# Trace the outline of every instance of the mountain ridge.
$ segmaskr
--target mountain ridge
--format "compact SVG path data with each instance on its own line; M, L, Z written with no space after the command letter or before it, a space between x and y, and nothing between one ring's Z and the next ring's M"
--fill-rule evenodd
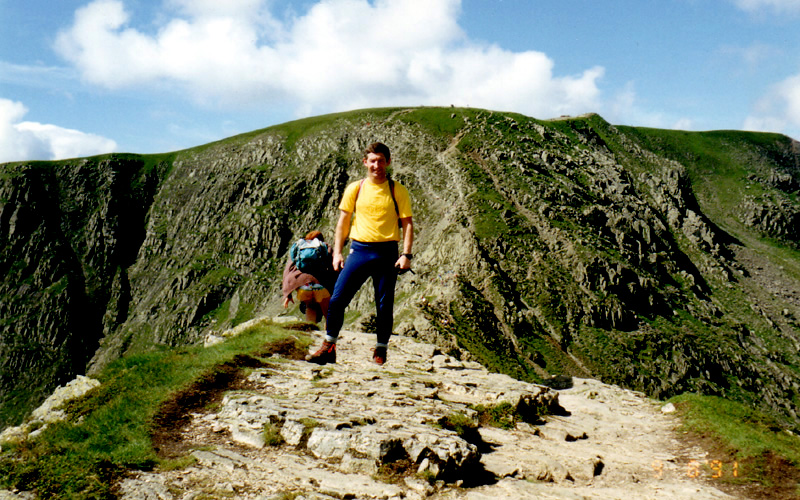
M419 233L415 247L417 276L400 279L395 331L438 343L449 353L525 380L539 381L556 374L593 376L661 398L688 391L722 395L771 411L790 429L797 426L799 269L797 254L798 143L779 135L720 131L699 133L612 126L595 114L546 122L514 114L462 108L386 108L309 118L166 155L112 155L67 161L5 164L0 177L0 245L3 249L0 321L2 336L2 421L16 423L55 387L79 373L92 373L126 352L201 342L205 335L265 313L277 313L279 274L290 242L311 227L332 235L338 200L348 181L360 177L359 154L365 144L378 138L392 147L394 176L411 190ZM359 295L347 319L354 324L369 324L369 296ZM763 293L765 280L780 293Z

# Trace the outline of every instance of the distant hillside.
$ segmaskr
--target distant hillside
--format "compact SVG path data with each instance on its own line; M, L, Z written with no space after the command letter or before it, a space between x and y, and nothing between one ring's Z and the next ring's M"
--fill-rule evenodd
M347 183L363 175L359 152L370 142L380 139L393 149L393 176L409 188L415 208L415 275L399 278L395 332L436 342L450 353L524 380L537 381L558 374L589 376L661 397L690 392L720 395L771 411L788 427L796 427L800 360L800 254L798 248L800 221L800 153L797 143L781 135L722 131L698 133L612 126L596 114L547 122L513 114L461 108L370 109L305 119L166 155L118 154L56 162L14 163L0 168L0 424L16 423L58 385L81 373L92 372L126 353L197 343L207 334L280 309L280 275L290 242L314 227L332 236L338 201ZM369 318L369 296L359 297L347 319L355 324Z

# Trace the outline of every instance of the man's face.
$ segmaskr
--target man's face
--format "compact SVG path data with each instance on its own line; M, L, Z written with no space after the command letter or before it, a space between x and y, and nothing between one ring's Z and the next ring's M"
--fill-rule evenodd
M363 159L364 164L367 168L367 175L373 182L380 183L384 182L386 179L386 169L389 164L382 153L368 153L366 158Z

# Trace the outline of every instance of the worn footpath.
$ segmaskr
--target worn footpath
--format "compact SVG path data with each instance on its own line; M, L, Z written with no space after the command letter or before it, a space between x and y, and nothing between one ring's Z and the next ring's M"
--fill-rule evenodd
M135 473L120 485L125 500L224 498L247 499L409 498L456 499L649 499L664 498L721 499L733 498L718 489L716 481L733 472L732 465L716 461L698 449L685 448L680 442L674 417L644 395L586 379L575 379L572 388L557 391L489 372L476 363L459 361L440 353L436 347L402 337L393 337L386 366L373 365L370 351L374 336L343 331L338 346L338 363L320 367L303 361L283 360L251 372L248 390L228 392L219 407L192 414L191 422L177 437L191 448L195 463L177 471ZM516 406L528 422L518 422L512 430L481 425L478 436L447 430L442 417L458 414L474 416L479 405L490 408L505 401ZM535 411L544 407L558 414L536 419Z

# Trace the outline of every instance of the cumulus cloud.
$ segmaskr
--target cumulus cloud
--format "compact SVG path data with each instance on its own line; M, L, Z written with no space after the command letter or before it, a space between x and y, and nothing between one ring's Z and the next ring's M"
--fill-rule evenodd
M386 105L465 105L515 111L543 117L596 110L600 93L597 84L605 69L593 66L573 75L556 75L552 59L537 51L513 52L491 45L470 43L459 26L460 0L423 1L419 0L321 0L302 15L279 19L270 12L268 0L203 1L167 0L163 6L171 11L151 34L130 26L131 16L122 0L95 0L77 11L72 25L57 36L56 50L79 70L84 80L106 88L158 86L176 87L205 103L294 107L301 114Z
M615 124L674 129L679 130L695 130L695 122L690 118L677 116L659 111L653 111L645 104L641 104L634 82L627 82L624 86L608 99L603 114L604 118Z
M680 118L673 123L670 128L678 130L684 130L686 131L694 129L694 121L689 118L684 117Z
M103 137L57 126L21 120L28 111L22 103L0 98L0 162L36 160L54 160L107 153L115 150L117 146L114 141Z
M785 59L785 50L777 46L756 42L748 46L742 46L726 45L719 48L719 54L727 58L731 58L749 72L754 72L758 71L760 66L768 61L782 58Z
M782 13L800 13L800 0L734 0L735 4L744 10L752 12L760 12L766 10L781 14Z
M773 86L767 94L758 101L754 110L746 120L743 127L748 130L764 131L787 130L794 135L794 139L800 139L800 74L796 74Z

